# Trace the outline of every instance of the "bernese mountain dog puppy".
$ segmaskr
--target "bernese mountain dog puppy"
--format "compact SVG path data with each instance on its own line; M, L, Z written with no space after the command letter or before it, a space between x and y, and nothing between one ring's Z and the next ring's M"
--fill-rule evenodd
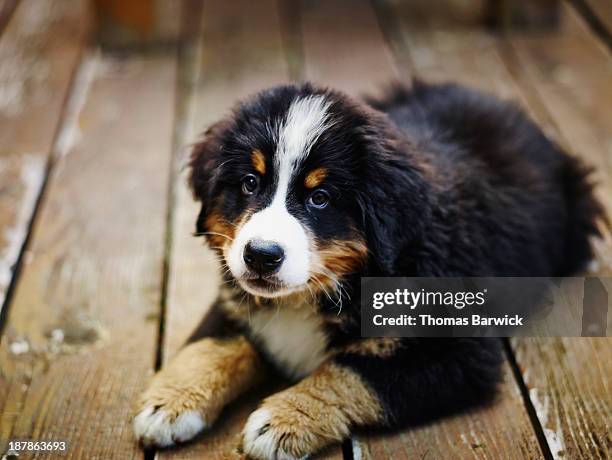
M416 81L410 88L396 87L381 99L359 102L341 93L307 84L273 87L239 104L228 118L212 126L192 151L190 184L202 206L196 226L222 261L225 281L214 306L186 346L154 379L142 397L134 423L136 437L146 446L165 447L188 440L214 424L225 405L271 374L279 373L293 380L294 385L265 399L249 417L242 434L241 449L247 457L258 459L298 459L346 438L353 429L405 427L491 401L499 378L502 353L498 339L452 338L445 339L362 338L360 334L360 276L564 276L582 269L591 257L590 237L598 233L596 222L601 212L584 166L553 143L516 106L453 84L431 85Z

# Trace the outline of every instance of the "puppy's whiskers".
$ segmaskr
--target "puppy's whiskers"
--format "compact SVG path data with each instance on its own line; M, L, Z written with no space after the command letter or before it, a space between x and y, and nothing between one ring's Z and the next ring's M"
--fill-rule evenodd
M258 332L261 333L278 317L280 310L280 302L277 302L276 305L276 310L274 314Z
M234 239L228 235L222 233L216 232L195 232L194 231L193 236L197 237L198 236L212 235L219 236L226 238L230 241L234 241Z
M234 223L224 219L222 219L221 222L228 225L233 226L235 228L239 228L238 224Z
M318 278L313 273L312 278L312 280L318 285L320 289L325 295L329 300L329 301L334 303L335 305L339 307L339 311L338 314L340 313L341 309L341 305L342 304L338 305L338 302L333 299L328 290L328 289L324 283ZM335 289L332 293L336 292Z
M335 304L338 309L338 316L341 313L343 304L343 291L350 302L350 297L339 280L336 275L323 266L317 265L316 269L312 275L311 278L320 288L329 300ZM325 283L317 277L318 274L333 284L332 293L337 294L337 299L333 300L326 287L327 283Z
M247 311L247 320L249 325L252 325L251 320L250 305L250 301L246 301ZM242 303L248 298L249 294L249 293L245 291L241 297L241 299L238 304L237 309L240 310Z

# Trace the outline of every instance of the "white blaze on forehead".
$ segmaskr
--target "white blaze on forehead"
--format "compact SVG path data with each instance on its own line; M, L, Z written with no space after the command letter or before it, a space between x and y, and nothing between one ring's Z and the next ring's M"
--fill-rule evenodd
M285 259L277 275L280 280L290 287L300 286L308 281L310 274L310 243L308 234L301 223L289 213L286 204L290 180L301 163L308 155L312 147L323 132L331 126L327 111L331 104L323 95L311 95L294 101L289 108L285 121L279 126L277 149L274 161L275 165L277 183L271 204L266 208L256 213L249 219L238 233L230 248L228 256L228 264L234 276L239 279L247 271L243 259L243 250L247 243L255 238L272 241L280 245L285 253Z
M303 160L309 153L311 148L323 132L329 127L327 111L331 104L323 95L309 96L294 101L289 108L285 122L280 127L277 150L275 160L279 178L285 173L289 172Z

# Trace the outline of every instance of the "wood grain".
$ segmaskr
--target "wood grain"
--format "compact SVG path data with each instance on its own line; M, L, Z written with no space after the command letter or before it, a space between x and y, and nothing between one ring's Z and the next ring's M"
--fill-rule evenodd
M320 0L301 1L300 15L302 22L304 65L303 79L336 88L357 96L365 92L375 92L382 86L398 78L398 74L390 50L387 46L370 3L366 1L339 0L331 2Z
M0 309L13 274L13 268L19 256L46 171L46 165L60 121L70 83L84 46L89 23L85 0L74 0L45 4L31 0L24 0L19 3L0 38L0 165ZM7 2L6 8L10 10L11 2Z
M512 342L522 375L529 390L529 396L542 427L552 455L556 459L570 458L609 459L612 455L612 438L610 434L610 416L612 409L611 374L612 376L612 341L609 336L600 338L540 338L516 339Z
M135 444L130 430L131 406L151 372L155 360L157 326L155 318L159 311L165 223L165 209L169 172L174 100L175 58L167 57L119 61L93 56L93 80L90 93L78 118L79 136L54 168L33 232L27 263L19 280L0 347L0 451L4 453L8 439L67 440L69 458L142 458L142 453ZM36 458L55 458L55 453L37 453Z

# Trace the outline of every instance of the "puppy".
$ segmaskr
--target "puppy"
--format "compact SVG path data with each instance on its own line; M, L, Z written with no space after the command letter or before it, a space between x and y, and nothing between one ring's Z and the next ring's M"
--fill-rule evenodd
M202 205L196 228L221 258L226 281L214 306L184 349L155 378L143 396L134 423L135 436L144 444L164 447L188 440L214 423L224 406L275 370L296 384L268 398L249 417L242 434L242 452L257 459L297 459L346 438L352 429L362 427L391 428L415 424L486 402L493 397L500 374L501 354L499 340L368 338L360 337L359 281L361 276L563 276L581 269L591 257L589 237L597 234L596 221L602 210L593 197L587 169L550 141L517 107L453 84L431 85L416 81L411 88L397 87L381 98L363 104L338 92L309 85L281 86L262 92L238 105L228 118L212 126L192 152L190 184Z

